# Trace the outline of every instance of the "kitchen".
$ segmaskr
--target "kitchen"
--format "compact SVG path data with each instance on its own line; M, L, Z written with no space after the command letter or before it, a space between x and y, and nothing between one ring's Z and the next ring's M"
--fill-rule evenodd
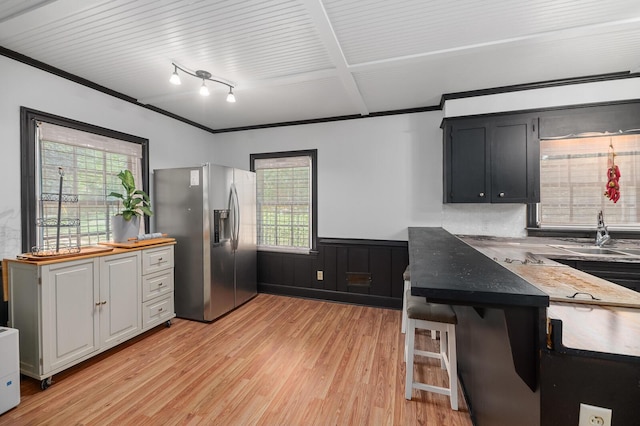
M640 98L638 78L622 78L501 93L446 100L444 111L437 107L438 101L420 103L416 106L434 106L421 111L351 120L331 121L212 134L199 128L76 83L3 55L0 62L3 77L0 121L3 143L0 163L6 180L17 183L20 179L19 108L25 106L150 139L150 169L156 169L200 164L205 157L215 163L248 169L250 155L257 152L273 152L318 148L318 237L355 240L407 241L409 226L441 226L455 234L521 237L525 232L526 208L524 204L442 204L443 151L441 123L443 118L488 113L552 108L559 106L625 101ZM10 257L21 252L21 192L5 184L0 190L0 237L3 242L3 257ZM582 61L577 65L570 77L603 73ZM508 85L512 81L504 78L489 86L485 83L465 90ZM351 113L338 108L311 118L345 115ZM549 79L532 76L519 84ZM340 217L334 215L339 205ZM288 121L276 118L274 122Z

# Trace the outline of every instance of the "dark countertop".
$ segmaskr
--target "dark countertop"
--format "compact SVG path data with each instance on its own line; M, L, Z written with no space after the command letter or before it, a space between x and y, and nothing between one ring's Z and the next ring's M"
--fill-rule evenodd
M545 293L468 245L442 228L418 227L409 227L409 257L412 295L427 297L431 302L484 307L545 307L549 306L549 296Z

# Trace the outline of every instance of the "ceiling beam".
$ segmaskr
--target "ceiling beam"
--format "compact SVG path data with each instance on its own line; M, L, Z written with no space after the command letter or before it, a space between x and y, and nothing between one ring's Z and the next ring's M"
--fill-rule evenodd
M395 67L423 62L426 58L442 55L452 54L460 52L468 51L526 41L534 41L554 40L561 41L565 39L583 37L597 34L599 32L609 32L626 27L636 27L640 21L640 16L619 20L599 23L577 27L549 31L508 38L500 39L436 50L415 54L372 61L349 65L348 68L350 72L361 72Z
M356 82L350 70L347 62L329 19L323 6L321 0L303 0L307 10L317 29L320 37L327 49L330 58L336 68L337 74L347 92L349 97L361 115L368 115L369 111L359 90Z

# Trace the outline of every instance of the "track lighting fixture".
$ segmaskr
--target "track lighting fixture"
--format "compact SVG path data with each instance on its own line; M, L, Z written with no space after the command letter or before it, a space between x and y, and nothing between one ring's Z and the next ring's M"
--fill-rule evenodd
M209 96L210 92L206 85L206 81L216 82L229 87L229 91L226 98L227 102L236 102L235 96L233 93L234 84L217 77L213 77L212 74L204 70L197 70L193 72L180 66L173 62L174 70L169 81L173 84L180 85L181 83L180 77L177 70L179 70L191 76L198 78L202 80L202 84L199 91L200 95L205 96Z

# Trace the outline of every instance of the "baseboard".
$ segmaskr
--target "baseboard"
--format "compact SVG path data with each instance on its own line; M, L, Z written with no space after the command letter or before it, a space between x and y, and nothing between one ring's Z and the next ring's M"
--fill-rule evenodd
M364 294L356 293L350 293L327 290L302 287L285 286L281 285L264 283L258 283L258 292L263 293L300 297L346 303L361 305L394 309L402 309L402 299Z

